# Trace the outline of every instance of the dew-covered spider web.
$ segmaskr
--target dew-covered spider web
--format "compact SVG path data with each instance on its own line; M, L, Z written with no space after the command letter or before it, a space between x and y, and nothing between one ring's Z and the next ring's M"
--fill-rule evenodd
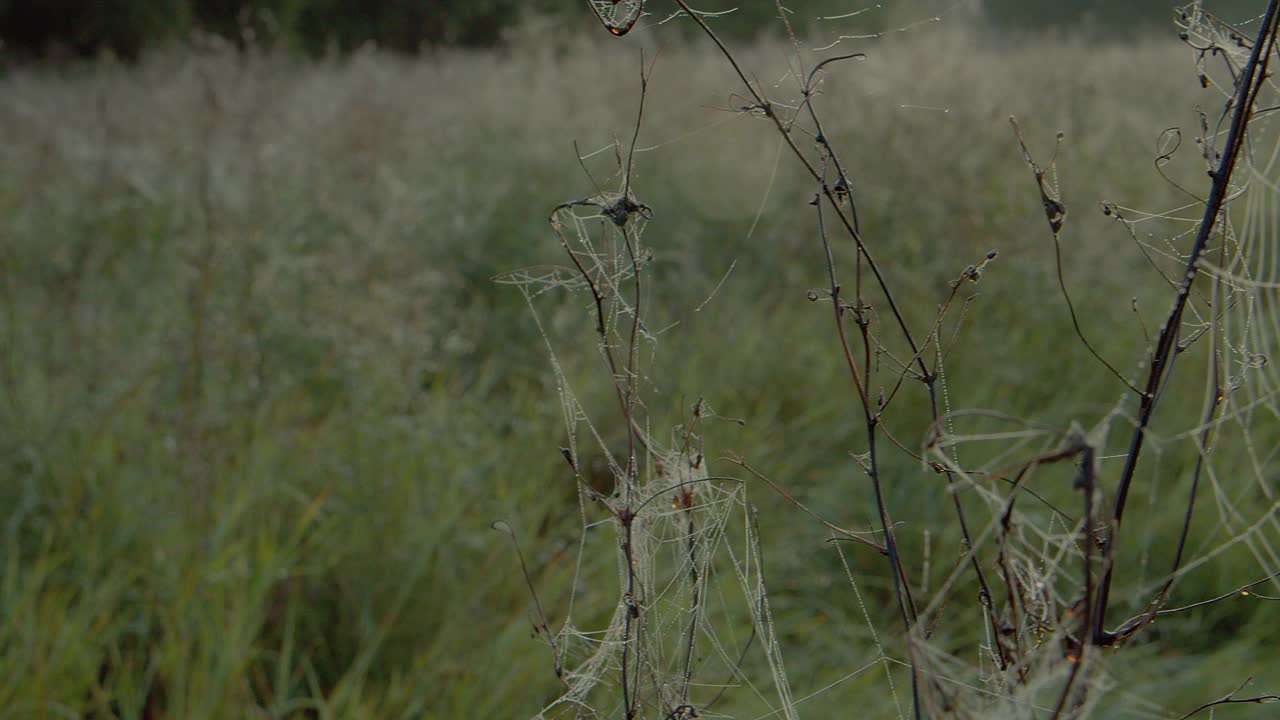
M1280 381L1275 364L1280 345L1280 140L1275 121L1280 93L1268 77L1251 97L1246 136L1219 213L1206 214L1212 180L1220 171L1262 17L1224 23L1196 3L1177 10L1174 18L1191 53L1185 76L1214 95L1200 105L1196 127L1169 128L1156 139L1155 167L1135 168L1176 189L1178 204L1133 208L1120 197L1095 204L1062 195L1058 154L1071 152L1069 139L1048 152L1020 127L1007 135L1011 154L1023 145L1025 191L1043 202L1045 245L1056 254L1061 303L1070 309L1074 336L1116 389L1105 410L1025 417L1002 411L998 395L980 409L958 403L949 366L977 295L964 295L997 255L976 255L910 339L903 341L868 270L874 239L840 266L844 283L872 288L846 311L873 315L866 346L864 403L886 416L927 383L933 421L891 437L890 424L870 424L884 454L899 453L919 487L956 505L943 526L904 522L898 530L911 554L891 571L884 530L856 538L795 498L786 498L844 542L828 543L842 574L839 591L852 597L867 639L865 654L826 684L798 694L786 660L805 648L783 634L766 584L769 546L746 488L779 487L743 461L740 478L711 475L704 441L708 424L721 421L707 401L692 402L674 419L649 411L657 386L650 375L663 333L647 325L652 252L643 235L652 213L633 183L630 152L618 148L617 188L557 206L549 219L562 259L502 275L525 296L552 364L566 435L564 455L578 491L580 529L569 593L538 627L560 685L536 717L801 717L812 699L855 696L872 717L1003 718L1108 717L1118 707L1133 717L1178 718L1150 689L1157 680L1126 656L1158 663L1180 650L1160 648L1152 626L1185 628L1197 618L1280 597ZM958 3L941 3L939 12L870 33L852 25L882 7L861 6L816 18L827 39L795 48L782 79L749 79L767 100L735 88L735 111L775 125L783 141L769 152L802 154L830 189L824 233L857 202L857 166L849 162L852 183L810 109L821 88L817 64L861 41L940 22ZM1110 221L1116 249L1142 259L1144 276L1133 278L1132 329L1146 345L1140 357L1119 353L1090 317L1077 317L1081 290L1072 279L1074 215L1096 210ZM563 364L554 305L566 298L597 358L595 382ZM638 3L592 1L592 10L611 33L634 26L646 9ZM892 605L888 576L908 589L901 603L906 629L871 604ZM864 438L850 441L853 464L873 475L873 457ZM823 289L808 295L813 302L841 300ZM778 5L792 33L795 7ZM895 100L897 109L947 110ZM868 577L882 593L867 601ZM893 507L910 519L916 507Z
M702 437L706 423L719 420L707 401L697 400L682 420L659 434L639 397L647 389L646 366L658 339L644 324L644 280L649 254L642 235L650 211L625 188L558 206L550 223L568 258L568 265L532 267L502 275L500 281L518 286L528 301L552 361L567 437L564 455L578 485L582 524L577 565L565 616L552 620L544 636L564 689L536 717L718 717L717 708L739 693L779 717L795 717L765 585L761 541L756 517L741 479L710 475ZM588 409L564 370L535 300L552 291L568 291L595 326L597 348L617 405ZM602 576L589 557L612 556L617 562L613 577ZM613 609L601 614L603 598Z
M589 0L589 6L603 26L612 34L619 37L629 32L636 24L644 12L644 0Z
M1155 172L1186 201L1164 209L1139 209L1104 200L1099 207L1123 243L1146 259L1146 277L1134 277L1135 289L1149 283L1159 304L1133 302L1133 313L1149 345L1141 360L1115 367L1126 385L1108 414L1068 425L1007 416L995 410L952 410L925 439L925 456L989 508L973 539L994 570L977 660L943 650L938 643L919 642L921 668L964 691L932 693L933 707L1007 713L1011 717L1103 717L1118 702L1136 716L1169 717L1173 711L1132 684L1123 653L1160 652L1158 644L1144 647L1154 625L1196 623L1195 614L1250 613L1248 603L1272 601L1280 594L1280 391L1274 361L1280 346L1280 237L1279 136L1274 117L1280 93L1270 77L1259 83L1248 119L1247 136L1218 214L1206 213L1211 183L1221 171L1262 16L1226 23L1195 3L1174 11L1181 38L1191 49L1196 82L1218 94L1199 108L1198 127L1165 129L1156 142ZM1041 164L1028 153L1055 243L1070 233L1054 160ZM921 616L930 618L970 586L967 569L958 563ZM1073 488L1071 495L1032 493L1046 474ZM1077 324L1077 332L1102 364L1109 348ZM1179 590L1189 578L1222 591L1191 596ZM1202 640L1208 647L1236 640L1229 631L1209 630ZM1237 672L1241 683L1263 666L1240 661ZM1168 352L1162 361L1159 348L1168 321L1174 321ZM1156 409L1144 416L1143 392L1149 392ZM1233 688L1204 688L1206 698ZM1165 366L1153 384L1153 362ZM1185 311L1172 313L1184 295Z

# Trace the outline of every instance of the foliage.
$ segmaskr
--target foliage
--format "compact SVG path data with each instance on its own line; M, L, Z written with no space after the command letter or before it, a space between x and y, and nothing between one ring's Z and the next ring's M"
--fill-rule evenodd
M575 581L614 572L612 557L575 557L583 510L559 447L567 442L541 335L519 294L490 280L511 267L563 261L545 218L556 202L594 193L568 142L576 138L597 181L616 185L613 139L634 127L637 74L634 48L578 37L555 53L536 37L501 54L448 51L416 62L372 50L308 65L275 53L154 55L127 69L105 61L65 75L28 67L0 78L0 133L10 142L0 174L0 597L0 705L16 716L325 717L530 716L560 689L546 647L530 637L530 595L509 542L489 525L505 519L522 541L534 583L555 620L574 591L610 608L615 590ZM1041 204L1005 119L1017 112L1037 152L1064 129L1062 193L1072 208L1068 274L1081 314L1115 359L1142 356L1142 325L1164 309L1165 287L1134 281L1149 264L1112 217L1090 211L1096 199L1162 209L1186 200L1151 171L1153 139L1171 124L1197 125L1190 108L1205 100L1183 47L1146 40L1094 47L1069 42L995 47L990 38L948 25L874 44L857 72L830 76L829 96L857 87L860 96L832 117L828 134L857 150L862 221L887 242L912 323L927 323L951 281L994 246L1002 251L975 298L963 344L946 360L956 406L996 406L1059 426L1109 413L1119 390L1080 346L1061 304ZM826 282L813 242L812 185L777 157L772 129L729 106L720 57L678 45L659 56L636 164L637 193L655 210L646 232L655 268L653 328L665 329L647 401L653 412L684 418L699 396L726 418L703 429L710 472L731 472L725 453L744 454L804 502L860 526L871 516L850 462L849 394L831 390L842 366L829 345L830 314L804 298ZM853 698L872 716L894 717L882 676L843 678L880 651L869 627L892 627L892 590L879 558L857 566L866 604L851 598L823 530L755 485L779 634L799 696L844 681L803 704L811 717L846 712ZM1240 596L1192 618L1161 620L1158 639L1110 668L1126 689L1114 711L1174 717L1232 689L1249 667L1263 690L1280 684L1276 669L1259 662L1280 639L1267 602ZM565 378L592 409L616 406L580 296L535 298ZM1177 538L1178 526L1159 515L1162 488L1186 482L1195 458L1170 443L1151 487L1136 488L1133 563L1145 563ZM1213 597L1257 570L1243 544L1228 547L1178 585L1179 602ZM916 529L946 515L949 501L894 481L886 491ZM743 54L766 77L782 77L788 46L765 37ZM944 580L955 541L911 544L912 558L934 553L928 582ZM924 404L905 400L893 432L928 422ZM1206 552L1218 549L1220 522L1212 517L1196 527ZM1182 156L1164 169L1191 185L1204 173ZM1183 398L1170 415L1195 416L1199 398ZM978 613L956 606L957 625L981 626ZM920 465L901 460L887 474L919 476ZM1268 497L1232 497L1248 509L1266 508ZM607 622L607 611L578 617L586 628ZM1065 473L1057 492L1075 498Z
M354 3L337 0L64 0L53 4L42 0L0 0L0 46L10 55L46 57L60 52L86 56L105 51L134 60L143 50L186 39L196 30L213 34L242 46L279 43L317 55L331 50L350 51L370 41L393 51L413 53L425 47L456 46L493 46L530 13L550 13L567 23L584 14L584 3L573 4L573 13L556 0L387 0ZM993 26L1041 31L1053 27L1068 28L1082 20L1092 21L1094 34L1129 34L1139 27L1167 29L1170 4L1161 0L1122 3L992 0L976 4L962 0L918 0L906 14L894 6L851 6L848 0L808 0L787 5L791 21L803 32L821 17L859 14L858 32L880 32L927 12L951 20L963 17L975 6ZM698 8L710 12L732 11L717 24L727 36L745 39L777 29L777 5L771 1L743 3L732 0L707 0ZM1226 18L1245 20L1252 5L1246 0L1227 0L1217 4ZM671 0L650 0L647 8L654 20L667 17L677 9Z
M358 3L327 0L78 0L52 4L39 0L6 0L0 4L0 37L8 51L40 56L58 49L84 55L108 50L122 57L135 58L146 48L185 38L197 30L212 33L236 43L256 45L279 41L320 54L332 48L349 51L371 41L391 50L413 53L423 47L443 45L483 46L497 44L505 30L529 13L554 7L551 0L524 2L516 0L374 0Z

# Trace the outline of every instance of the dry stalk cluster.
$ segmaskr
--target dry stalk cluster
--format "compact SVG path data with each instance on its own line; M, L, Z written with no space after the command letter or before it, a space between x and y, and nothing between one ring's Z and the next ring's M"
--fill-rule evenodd
M1070 142L1060 133L1052 158L1042 165L1031 148L1046 129L1011 124L1010 150L1020 149L1045 214L1062 302L1082 346L1116 385L1115 404L1107 414L1062 425L952 405L946 362L957 343L981 278L1002 271L994 250L963 267L936 297L922 327L893 288L892 245L859 219L860 188L872 184L824 130L824 80L862 56L842 44L816 52L803 50L781 5L778 12L795 46L783 82L762 83L717 35L707 14L676 0L681 12L721 54L739 81L736 110L767 122L812 184L813 237L829 283L808 299L830 310L831 336L812 338L840 355L847 377L831 379L832 393L846 393L857 437L850 437L849 505L873 508L874 527L856 530L840 526L841 508L811 508L789 490L785 471L769 472L736 455L718 459L742 471L743 479L714 475L704 454L705 427L720 418L700 399L677 426L661 430L645 402L655 385L647 370L661 332L646 323L653 253L643 234L652 214L632 170L653 65L640 61L640 109L629 142L616 142L617 190L603 190L555 207L549 222L565 256L563 263L525 268L499 278L521 289L537 319L536 299L546 292L572 292L591 316L599 354L616 396L616 433L596 422L556 359L553 341L543 332L556 374L568 439L562 451L579 490L582 525L575 590L562 617L542 604L532 581L536 630L548 647L564 690L538 717L693 718L763 708L755 717L800 717L808 700L793 691L764 575L767 549L745 489L757 483L777 492L825 529L858 603L868 566L856 557L878 558L899 625L895 632L868 623L876 644L866 663L812 695L847 692L841 684L882 671L886 695L848 699L876 714L931 718L1106 718L1108 698L1127 691L1111 670L1157 620L1258 594L1280 576L1276 440L1278 378L1270 357L1277 351L1280 236L1276 234L1278 146L1269 122L1280 98L1270 73L1280 31L1280 1L1272 0L1246 29L1222 22L1196 2L1176 11L1182 39L1193 51L1199 83L1222 94L1218 108L1202 107L1195 141L1205 175L1193 186L1166 168L1182 147L1182 130L1162 134L1155 171L1186 194L1187 204L1159 217L1183 223L1182 233L1158 239L1142 224L1153 216L1107 201L1101 207L1168 290L1169 309L1152 326L1144 359L1116 358L1072 297L1071 213L1083 211L1061 193L1058 163ZM1125 517L1139 483L1149 483L1152 512L1171 517L1177 543L1156 548L1157 577L1138 582ZM1216 597L1173 603L1180 578L1232 549L1248 548L1257 572ZM949 505L949 522L924 531L925 568L914 567L903 547L921 545L909 508L892 505L889 483L911 485ZM617 37L647 25L642 2L591 2L605 29ZM931 421L909 437L886 421L908 396L923 397ZM1228 704L1265 703L1279 698L1241 687L1184 714L1184 718ZM1170 447L1189 450L1191 470L1155 489ZM1201 393L1198 417L1160 417L1171 396ZM617 579L589 576L583 556L604 551L616 556ZM886 455L900 453L918 470L909 477L888 477ZM959 548L956 556L931 569L927 548L936 540ZM1197 534L1208 488L1219 516L1206 535ZM1119 585L1141 593L1135 616L1123 618ZM587 446L605 456L608 472L597 479L586 465Z

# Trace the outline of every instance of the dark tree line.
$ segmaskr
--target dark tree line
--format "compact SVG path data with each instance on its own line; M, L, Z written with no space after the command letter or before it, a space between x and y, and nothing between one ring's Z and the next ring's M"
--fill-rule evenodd
M0 0L0 38L7 54L30 57L58 55L84 56L108 51L125 58L135 58L148 47L187 38L197 31L212 33L236 43L286 44L316 55L331 50L348 51L370 41L392 50L411 53L436 45L486 46L500 42L504 30L528 11L548 11L566 3L553 0L279 0Z
M90 56L106 50L126 59L135 58L148 47L189 38L197 31L211 33L240 44L282 45L312 54L349 51L371 41L389 50L410 53L437 46L489 46L501 42L504 31L528 12L574 13L584 22L589 14L583 0L253 0L0 0L0 38L4 54L11 57ZM1140 25L1170 29L1171 0L983 0L982 6L989 22L996 28L1042 28L1089 19L1095 32L1110 34L1130 32ZM723 32L749 35L769 26L777 5L767 0L704 0L699 7L712 11L736 7L737 11L716 21ZM793 0L786 5L794 10L793 22L802 26L819 15L842 14L858 3L853 0ZM1256 0L1211 0L1205 4L1230 19L1244 19L1257 4ZM942 11L955 4L938 0L920 0L920 12ZM649 0L649 10L663 15L671 9L670 0ZM892 18L867 14L869 23L893 22Z

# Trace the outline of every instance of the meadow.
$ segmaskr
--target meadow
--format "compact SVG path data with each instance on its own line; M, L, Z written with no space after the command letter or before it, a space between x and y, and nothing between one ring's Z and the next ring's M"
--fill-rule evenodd
M499 51L442 50L411 59L370 49L325 61L215 47L153 53L134 66L110 62L6 70L0 88L0 480L4 569L0 577L0 705L6 717L533 717L564 689L536 620L531 583L555 630L572 616L586 637L618 608L616 549L575 555L581 536L610 532L581 489L612 484L609 456L628 443L585 295L554 284L526 294L494 279L513 269L566 262L547 216L559 203L621 189L640 98L641 61L652 64L629 186L652 211L644 226L646 335L641 376L645 428L676 447L694 434L708 474L739 477L755 517L777 648L801 716L830 716L856 703L870 717L898 717L911 700L890 574L879 555L855 545L836 553L827 529L732 459L739 458L837 526L869 528L878 520L858 458L867 442L822 291L830 284L812 201L816 190L768 120L749 110L738 77L704 39L655 31L622 39L530 23ZM1219 83L1199 80L1195 52L1168 33L1096 41L1083 32L1018 37L938 22L830 50L868 55L827 70L819 99L826 138L841 150L865 238L892 284L908 325L928 329L954 287L960 294L945 321L945 412L976 407L1030 420L1002 441L1010 426L976 414L947 429L967 467L1003 467L1007 447L1048 453L1074 424L1098 439L1103 457L1123 456L1134 405L1125 388L1081 343L1063 298L1042 199L1007 118L1016 116L1035 159L1047 167L1061 132L1055 175L1069 218L1062 234L1063 278L1086 337L1125 377L1135 377L1172 299L1160 263L1180 257L1207 187L1197 108L1215 118L1224 96ZM1176 718L1254 678L1246 694L1280 693L1275 583L1161 622L1100 658L1092 717ZM1210 599L1276 572L1274 368L1260 361L1230 367L1263 383L1224 415L1223 429L1171 605ZM1187 353L1165 399L1126 521L1115 617L1139 614L1164 576L1181 527L1212 360L1276 351L1275 306L1259 300L1255 347ZM913 585L943 587L963 552L951 512L954 493L986 522L984 494L896 450L883 459L886 504L894 509ZM964 585L941 613L937 644L982 666L984 612ZM779 100L796 94L789 43L764 39L733 48L754 79ZM909 382L883 427L894 443L923 454L933 431L927 397ZM700 716L766 717L779 706L773 694L733 694ZM1045 467L1035 490L1079 514L1071 467ZM891 393L901 348L885 340L876 382ZM749 613L726 599L726 626L750 627ZM846 240L833 251L850 279L858 258ZM1047 717L1040 694L1007 717ZM1102 495L1113 492L1116 461L1102 460ZM887 337L893 324L877 297L874 322ZM978 283L961 277L995 250ZM765 656L743 661L777 682ZM1269 708L1240 707L1231 717L1264 717ZM580 483L559 449L572 446ZM1273 207L1248 216L1267 227Z

